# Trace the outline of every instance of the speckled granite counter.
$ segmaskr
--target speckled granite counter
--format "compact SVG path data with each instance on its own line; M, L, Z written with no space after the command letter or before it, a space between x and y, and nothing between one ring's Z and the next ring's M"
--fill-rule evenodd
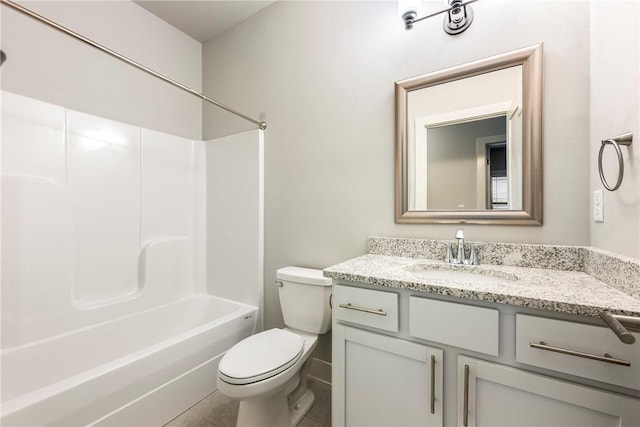
M640 278L638 264L631 259L619 258L620 263L610 260L611 254L589 248L557 247L534 245L508 245L510 250L501 249L502 244L484 244L484 260L492 262L475 266L451 266L436 259L428 259L430 255L440 255L439 251L428 253L417 251L411 252L411 256L398 256L393 254L407 255L407 247L400 240L430 248L446 247L446 242L409 239L371 238L369 242L369 254L324 269L324 275L338 280L363 283L477 300L579 315L596 316L605 309L617 314L640 316L640 300L639 296ZM421 266L429 270L438 269L452 269L485 274L506 279L485 283L424 277L420 274ZM545 251L565 263L562 269L548 269L548 262L508 265L514 259L534 259ZM392 241L398 250L389 250L381 240ZM584 271L605 272L596 277ZM501 251L505 254L501 259L494 254ZM605 266L597 264L597 260L605 262ZM601 280L604 273L607 283ZM574 261L567 262L567 255ZM436 242L427 244L418 242ZM370 252L382 252L384 255ZM482 251L479 247L479 258ZM531 255L535 251L539 255ZM496 251L490 245L497 247Z

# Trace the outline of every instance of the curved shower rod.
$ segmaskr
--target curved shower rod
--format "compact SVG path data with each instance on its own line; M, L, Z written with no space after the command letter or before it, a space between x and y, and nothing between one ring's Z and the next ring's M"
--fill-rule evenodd
M266 129L267 123L264 121L257 120L243 114L223 104L208 97L203 94L180 83L157 72L135 61L108 48L63 26L40 15L10 0L0 0L1 3L19 12L45 24L82 42L100 50L107 54L147 73L199 98L257 125L262 130Z

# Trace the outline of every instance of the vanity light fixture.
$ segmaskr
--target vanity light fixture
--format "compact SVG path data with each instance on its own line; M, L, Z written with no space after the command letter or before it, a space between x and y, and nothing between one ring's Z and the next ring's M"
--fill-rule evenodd
M444 19L443 26L444 31L448 34L453 35L459 34L463 32L471 25L474 16L473 11L469 4L479 0L447 0L449 7L422 17L418 17L420 10L420 0L399 0L399 13L405 25L405 30L409 30L413 28L414 23L445 13L446 15Z

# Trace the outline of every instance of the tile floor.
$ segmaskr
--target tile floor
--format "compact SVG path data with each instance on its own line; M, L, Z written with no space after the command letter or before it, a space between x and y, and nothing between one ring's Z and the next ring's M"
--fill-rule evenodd
M167 427L235 427L239 402L227 397L216 391L205 398L164 426ZM315 402L311 409L298 425L298 427L331 427L331 391L329 385L309 378L308 385L315 395Z

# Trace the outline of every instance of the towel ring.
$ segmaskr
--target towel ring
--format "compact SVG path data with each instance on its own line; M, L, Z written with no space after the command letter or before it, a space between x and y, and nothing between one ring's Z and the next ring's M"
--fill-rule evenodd
M610 191L616 191L621 185L624 174L624 159L619 145L629 146L632 142L632 133L625 133L612 138L606 139L601 141L601 145L598 157L598 169L600 178L605 188ZM602 163L602 158L604 150L607 145L612 145L616 151L618 162L618 176L616 184L612 187L608 184L604 175Z

